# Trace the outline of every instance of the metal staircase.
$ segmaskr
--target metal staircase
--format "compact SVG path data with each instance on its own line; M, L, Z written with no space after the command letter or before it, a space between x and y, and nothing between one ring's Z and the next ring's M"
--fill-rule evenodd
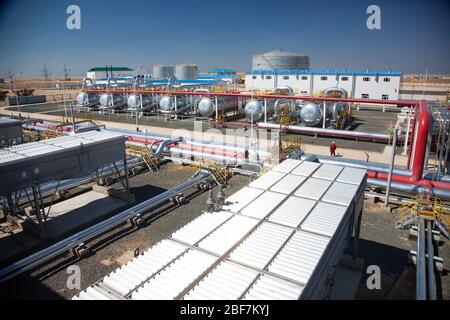
M414 225L415 225L419 218L422 218L433 222L433 227L439 230L444 237L449 238L448 212L444 209L441 198L431 197L427 194L421 193L413 198L411 202L406 203L401 206L399 211L400 217L395 226L396 229L405 229Z
M203 159L197 163L196 164L199 168L208 171L218 185L223 186L227 185L229 179L231 178L232 174L230 170L228 169L226 165L223 165L215 161L204 159Z
M160 162L159 158L156 157L151 149L147 147L143 146L131 145L127 145L126 147L126 151L128 155L137 156L135 157L140 157L146 165L150 171L155 172L159 170L159 166Z

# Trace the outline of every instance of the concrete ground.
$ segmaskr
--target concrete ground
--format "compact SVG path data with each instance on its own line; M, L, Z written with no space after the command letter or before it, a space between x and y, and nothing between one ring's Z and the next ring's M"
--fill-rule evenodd
M67 266L74 264L81 268L81 289L85 288L130 260L136 250L144 251L201 214L206 208L207 193L198 194L196 190L186 193L189 202L181 206L165 204L145 216L146 223L136 231L129 225L124 225L87 244L93 251L92 255L80 261L75 260L69 255L30 273L23 274L0 286L0 299L69 299L80 291L68 289L66 284L68 277ZM408 260L408 252L415 249L415 239L409 239L408 232L394 229L394 223L398 218L395 213L389 213L381 203L374 203L370 197L366 202L362 221L359 257L364 261L362 270L354 272L342 271L336 281L340 286L333 297L337 299L350 299L349 293L355 292L354 299L415 299L415 268ZM138 202L149 198L175 185L185 181L196 171L190 167L168 163L158 172L139 175L131 178L131 186ZM440 286L442 290L441 298L450 300L450 278L448 274L450 257L449 243L444 243L439 249L439 256L443 257L445 270L441 277ZM369 265L378 265L381 270L381 290L368 290L366 284L367 277L366 270ZM230 195L249 183L249 177L234 176L225 192Z

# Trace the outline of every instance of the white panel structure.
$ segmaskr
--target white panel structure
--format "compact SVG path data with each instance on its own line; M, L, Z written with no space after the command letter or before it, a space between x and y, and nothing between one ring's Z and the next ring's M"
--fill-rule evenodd
M213 230L230 218L232 214L224 211L209 213L208 212L204 213L200 216L177 231L172 235L172 238L187 243L191 245L195 244L207 235Z
M274 208L280 204L286 197L287 195L273 192L267 191L259 197L242 210L241 209L241 214L259 219L262 219L272 212Z
M363 181L366 174L366 170L355 168L346 167L341 173L335 181L340 182L357 185L360 186Z
M268 271L296 281L302 284L306 284L311 276L328 244L330 239L326 237L309 233L302 231L297 231L269 266Z
M293 230L291 229L267 222L266 222L261 225L230 254L230 259L263 270L287 239L292 234Z
M174 299L210 266L216 261L216 257L194 249L191 249L160 272L153 277L141 287L132 294L131 299L136 300L158 300L162 299L167 300Z
M323 235L330 237L334 234L341 223L347 209L346 207L334 204L319 202L301 225L301 229L307 231Z
M305 161L306 162L303 162L293 170L291 172L292 174L304 176L308 177L314 173L314 171L322 164L318 163Z
M220 227L203 240L198 244L199 247L214 253L222 255L229 250L233 246L253 228L259 222L256 220L248 217L240 216L234 216Z
M322 166L311 176L314 178L318 178L328 180L335 180L336 178L343 169L343 167L339 166L326 164L322 164Z
M140 284L189 248L173 241L167 240L163 240L142 254L135 258L119 268L115 271L104 278L102 284L113 291L118 293L123 296Z
M330 290L330 277L334 275L334 268L348 244L349 235L353 228L352 222L361 214L366 176L365 172L348 170L337 166L291 160L286 164L276 168L284 172L270 171L254 182L260 188L246 187L229 197L223 211L212 213L204 213L144 253L77 295L72 299L233 299L323 299ZM339 179L347 182L335 182Z
M271 191L277 192L285 194L290 194L301 185L306 178L307 177L288 174L273 186L270 188L270 192Z
M298 228L300 224L305 218L316 204L317 202L313 200L297 197L294 196L289 198L274 212L268 217L268 221L288 226L294 228Z
M265 274L261 274L257 280L248 291L243 298L243 300L298 300L303 290L303 286L298 284L287 281L283 279Z
M80 292L80 294L74 297L73 296L73 300L120 300L120 297L115 296L104 289L98 286L95 286L95 285L88 288L84 291Z
M187 294L184 298L186 300L202 300L206 299L215 300L235 300L244 295L246 290L259 274L259 272L234 263L225 261L220 264L193 288Z
M229 197L225 200L222 209L223 210L235 213L239 212L243 208L251 202L253 201L264 192L264 190L247 187L243 188Z
M269 171L254 181L249 184L250 187L255 188L266 190L268 189L276 183L285 176L285 174L280 172Z
M302 95L310 95L317 96L329 87L339 87L344 89L348 92L349 97L388 100L398 100L399 96L402 73L400 71L384 70L294 70L276 70L253 70L245 75L246 90L256 90L260 89L269 90L274 90L278 86L288 86L292 88L295 93Z
M329 202L346 206L349 206L355 197L358 189L358 185L352 185L338 182L334 182L322 198L322 201Z
M274 171L284 173L289 173L299 165L302 161L291 159L286 159L272 169L272 171Z
M294 194L296 196L307 198L315 200L320 200L323 195L332 183L332 181L320 179L312 178L310 178L300 186Z

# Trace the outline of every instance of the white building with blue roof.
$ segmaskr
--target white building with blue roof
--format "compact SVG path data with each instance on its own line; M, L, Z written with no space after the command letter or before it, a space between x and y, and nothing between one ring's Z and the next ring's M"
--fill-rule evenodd
M317 96L326 89L332 87L339 87L343 88L348 92L348 96L354 98L389 100L398 100L402 73L400 71L388 70L345 70L253 70L246 73L246 79L245 84L247 90L273 90L277 87L284 86L289 86L299 95Z

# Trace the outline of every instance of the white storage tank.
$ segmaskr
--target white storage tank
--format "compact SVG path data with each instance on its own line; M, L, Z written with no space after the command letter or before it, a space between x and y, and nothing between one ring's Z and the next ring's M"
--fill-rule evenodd
M252 64L252 69L255 70L304 70L310 68L310 60L309 56L301 54L283 51L284 50L275 50L267 53L257 54L253 55Z
M198 76L198 66L194 64L177 64L175 70L175 77L179 80L197 80Z
M175 69L173 65L164 65L158 64L160 65L154 65L153 68L153 79L158 79L156 80L163 79L167 79L170 77L174 76L175 72Z

